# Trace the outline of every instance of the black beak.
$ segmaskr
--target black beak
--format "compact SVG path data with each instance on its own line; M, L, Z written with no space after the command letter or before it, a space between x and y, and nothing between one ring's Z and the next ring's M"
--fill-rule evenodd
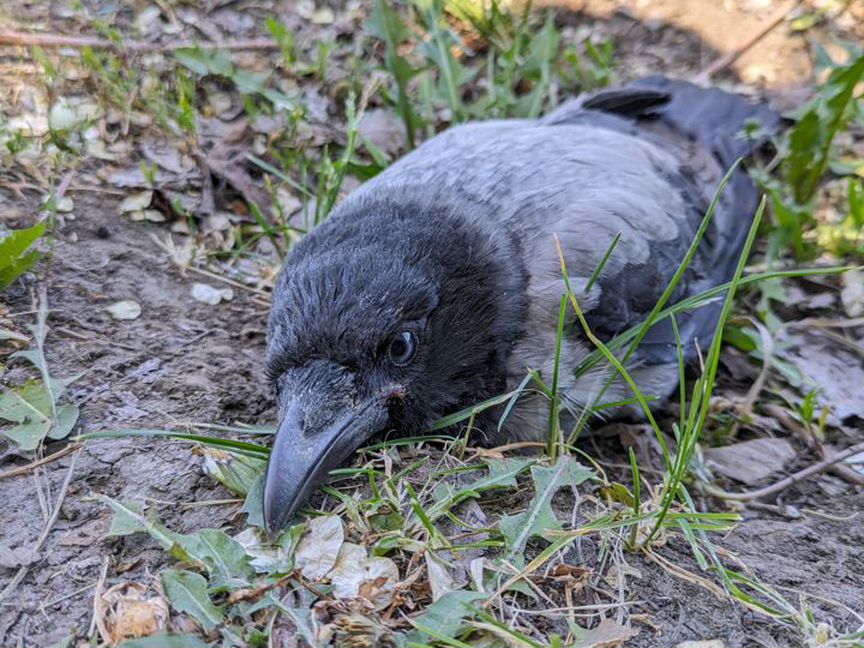
M281 530L316 488L327 479L329 471L341 464L368 439L385 428L389 417L385 398L375 398L350 405L332 406L333 398L319 396L302 398L302 404L296 400L288 405L278 428L271 451L265 479L263 509L266 528L271 533Z

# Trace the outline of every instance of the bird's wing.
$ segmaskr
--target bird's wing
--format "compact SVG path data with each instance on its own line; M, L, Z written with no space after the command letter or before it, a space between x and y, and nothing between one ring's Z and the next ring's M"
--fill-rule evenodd
M563 285L554 238L560 239L571 277L588 278L613 238L620 231L622 236L599 281L600 294L584 296L591 324L605 338L641 322L659 298L684 255L726 169L755 145L737 136L748 119L755 118L771 129L777 117L765 107L755 106L737 95L658 77L569 102L541 120L509 120L480 122L452 128L421 146L364 187L365 191L409 194L422 190L435 200L463 206L467 218L491 219L512 234L524 250L536 325L543 326L556 319ZM718 206L714 220L674 299L679 299L729 279L757 203L757 191L744 172L735 174ZM643 355L648 362L674 358L674 342L669 324L656 327L646 339ZM683 329L686 338L709 338L717 315L709 309L688 318Z

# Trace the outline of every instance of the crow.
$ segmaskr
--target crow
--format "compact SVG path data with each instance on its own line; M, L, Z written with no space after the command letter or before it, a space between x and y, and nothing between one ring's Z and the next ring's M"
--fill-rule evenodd
M530 367L551 376L561 300L565 289L555 238L560 241L572 285L593 332L603 340L644 321L679 265L724 174L736 160L762 146L780 121L776 113L741 96L664 77L652 77L570 100L543 118L478 121L453 127L435 136L356 190L291 251L276 282L268 328L267 367L280 416L264 484L264 519L269 530L282 529L325 477L371 437L387 431L419 432L444 415L516 388ZM730 280L758 202L758 189L740 167L731 175L704 240L672 297L674 302ZM643 392L664 399L674 390L679 376L676 340L668 318L654 325L627 366ZM560 350L559 389L573 412L591 402L610 376L608 366L575 378L573 370L594 348L571 318ZM522 397L499 431L494 408L477 419L482 444L537 438L547 429L548 406L537 396ZM678 323L686 357L710 342L720 309L716 303L682 316ZM618 232L621 239L590 291L584 286ZM624 381L613 383L603 398L608 403L630 396Z

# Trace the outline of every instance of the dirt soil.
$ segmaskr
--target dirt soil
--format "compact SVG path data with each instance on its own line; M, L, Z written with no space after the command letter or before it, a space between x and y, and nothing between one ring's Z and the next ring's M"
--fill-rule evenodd
M83 430L178 427L187 421L228 421L267 422L273 414L262 366L266 309L240 292L232 302L209 306L191 298L190 289L195 277L182 277L152 237L159 227L131 223L118 217L116 201L96 196L80 196L82 216L63 225L46 278L51 330L48 345L48 362L57 376L84 372L72 388L72 399L81 405ZM30 573L0 612L0 645L48 646L74 627L87 630L91 618L93 589L104 561L110 557L108 586L116 566L132 567L123 578L154 571L168 559L165 552L140 538L101 540L113 516L104 506L89 499L95 493L150 502L170 527L182 532L228 522L236 512L236 505L207 505L206 501L232 497L201 471L198 458L180 444L133 439L89 441L78 455L69 455L46 468L51 490L44 495L52 501L71 467L74 472L60 516ZM5 502L0 518L3 544L13 548L28 547L39 536L44 522L39 503L37 474L6 479L2 486ZM142 315L135 321L114 321L103 307L121 299L134 299L142 305ZM8 303L13 312L32 310L31 294L20 289ZM7 452L2 465L13 465L15 457ZM0 583L4 586L13 572L4 570Z
M273 413L263 370L266 307L249 292L237 289L234 300L210 306L190 298L191 285L202 278L190 273L185 278L154 238L167 234L164 225L135 223L118 215L116 195L76 191L76 210L60 224L53 256L41 273L3 296L11 313L22 321L31 320L39 284L46 286L49 309L48 361L55 376L84 373L71 387L71 399L81 407L80 429L88 432L129 427L145 428L176 427L188 421L270 423ZM0 606L0 646L48 646L76 628L85 634L92 621L94 591L101 578L106 588L125 580L145 581L170 559L147 537L103 538L113 515L91 496L99 492L118 499L143 499L155 505L161 519L176 532L226 525L238 519L238 507L229 494L201 471L200 459L180 443L138 439L96 440L38 470L0 481L0 543L14 550L34 547L46 522L44 501L54 502L70 470L73 474L58 518L11 598ZM825 475L811 483L792 487L782 494L782 507L744 509L745 522L718 543L739 558L761 580L784 588L791 601L800 591L825 608L838 627L858 624L835 602L860 611L864 595L864 498L853 486ZM691 2L665 0L612 10L611 2L579 3L586 12L564 15L561 20L579 30L603 30L616 38L621 77L651 72L694 73L776 8L771 2ZM675 646L683 641L721 639L729 646L797 646L801 637L791 629L723 599L640 556L626 556L637 574L627 598L635 603L630 613L645 615L633 646ZM799 81L809 75L810 59L806 37L785 33L774 49L748 55L729 77L757 83L783 101L806 93ZM31 193L25 202L6 189L0 191L0 212L11 225L24 224L38 201ZM143 314L134 321L114 321L103 308L122 298L139 301ZM699 572L687 545L671 543L659 551L671 563ZM0 471L23 465L23 459L0 441ZM22 2L19 13L40 15L46 5ZM0 567L0 591L7 586L16 571ZM45 454L61 450L63 443L50 443ZM812 463L812 457L804 457L789 470ZM713 28L722 15L724 29ZM849 432L861 440L864 430Z

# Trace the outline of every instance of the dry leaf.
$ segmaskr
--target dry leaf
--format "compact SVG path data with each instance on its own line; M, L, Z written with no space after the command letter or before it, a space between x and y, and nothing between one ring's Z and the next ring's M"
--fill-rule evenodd
M336 563L339 552L344 540L344 530L341 519L337 516L330 515L315 518L310 520L308 529L300 541L295 554L295 565L307 579L314 581L320 580L333 568Z
M346 542L339 552L339 556L333 569L329 574L333 588L333 594L336 598L347 599L361 598L370 602L375 609L383 609L391 603L396 585L399 581L399 572L394 562L388 558L380 557L366 558L366 548Z
M432 592L433 602L437 601L446 593L454 589L454 580L446 566L440 559L433 555L431 551L425 551L425 558L429 581Z
M229 301L233 299L234 294L232 288L216 288L207 284L199 283L194 283L191 289L191 296L198 301L211 305L215 305L224 300Z
M850 350L837 344L821 335L813 334L807 334L788 338L794 346L786 358L805 376L805 391L814 388L818 388L817 401L817 412L823 407L829 407L828 423L832 425L855 417L864 418L864 391L860 387L864 382L864 368L858 356Z
M12 549L4 545L0 544L0 568L14 569L34 563L40 558L39 554L28 547L20 547L16 549Z
M149 190L136 192L125 197L121 202L118 208L121 213L135 212L143 210L147 208L151 205L153 196L153 191Z
M139 317L142 311L140 304L133 300L123 300L115 302L104 309L116 320L133 320Z
M55 210L59 213L70 213L74 211L74 202L72 198L67 196L65 196L56 201Z
M844 286L841 292L841 299L844 309L849 317L854 318L864 315L864 272L857 270L853 270L842 275L842 281Z
M724 641L719 639L713 640L703 640L687 641L677 644L674 648L726 648Z
M362 139L368 142L387 154L394 155L404 148L407 140L406 133L403 121L392 111L380 109L371 109L364 114L358 126L358 130Z
M117 584L96 598L96 623L103 640L111 646L115 646L127 639L147 637L165 630L168 618L168 607L163 597L157 595L148 597L148 588L140 583L133 582Z
M167 220L164 214L158 210L152 209L145 209L143 210L134 211L129 213L130 219L135 222L146 222L144 221L160 223Z
M736 443L723 447L706 449L704 454L710 468L719 474L747 485L752 485L782 470L788 462L795 458L796 452L788 440L780 438L764 438Z
M633 627L620 625L617 621L608 618L602 620L595 628L585 631L573 645L574 648L616 648L622 645L626 641L638 635L639 631Z

